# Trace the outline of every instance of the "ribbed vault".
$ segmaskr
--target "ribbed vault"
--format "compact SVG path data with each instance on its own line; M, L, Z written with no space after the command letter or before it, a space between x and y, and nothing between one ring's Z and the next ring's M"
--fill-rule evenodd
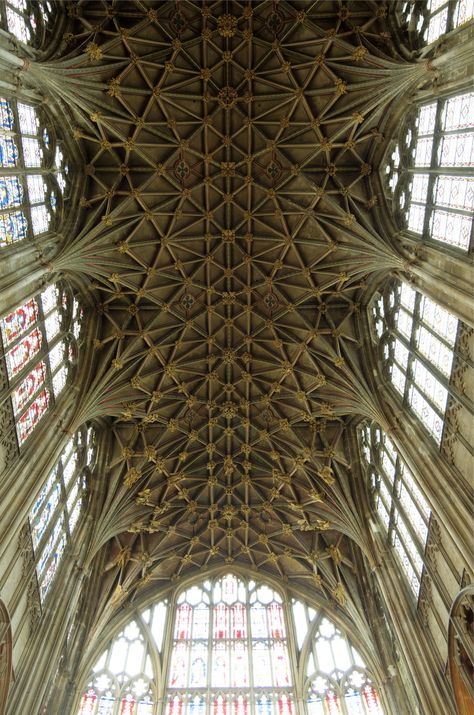
M371 211L377 202L368 177L378 169L370 164L374 143L384 141L378 126L391 101L422 82L427 67L404 63L390 45L385 27L386 6L378 2L136 2L79 2L69 7L75 30L66 37L71 52L65 59L28 70L75 108L78 126L75 135L87 156L87 182L81 202L84 230L51 262L51 270L89 274L101 314L101 332L95 343L95 378L74 421L106 415L113 438L108 467L108 496L97 547L108 545L109 587L117 598L152 579L185 575L217 561L247 563L280 578L304 579L344 605L354 566L354 543L368 553L365 519L354 506L351 487L352 472L345 439L347 421L356 414L384 421L363 378L357 324L360 301L369 275L404 265L392 242L377 233Z

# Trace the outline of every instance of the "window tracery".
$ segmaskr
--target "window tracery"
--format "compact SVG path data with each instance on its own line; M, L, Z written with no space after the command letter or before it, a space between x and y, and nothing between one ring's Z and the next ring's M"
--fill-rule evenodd
M407 27L415 27L419 44L430 44L443 35L465 24L474 17L474 0L427 0L415 3L408 0L402 3L401 14L402 23Z
M68 168L61 146L42 111L30 105L0 98L0 248L28 238L33 238L46 232L58 223L62 198L67 194L69 181L68 176Z
M309 648L306 665L304 691L307 703L308 715L381 715L382 711L376 692L363 659L344 634L325 616L300 601L292 600L292 611L298 647L302 650L306 641Z
M168 715L290 715L296 711L296 691L302 689L309 715L382 715L382 710L365 663L344 635L324 614L299 601L292 601L292 608L286 612L282 596L269 585L226 574L190 587L179 593L173 609L163 600L136 614L133 619L110 643L92 670L86 690L81 699L79 715L157 715L163 711ZM296 655L288 631L293 631L298 648ZM295 667L297 658L303 659L305 667L300 671ZM301 682L296 682L293 675L301 671Z
M404 227L423 238L446 244L463 251L469 251L472 241L474 205L474 93L470 92L425 104L416 109L408 118L397 145L394 147L386 169L387 188L393 197L394 210Z
M15 37L25 44L38 48L43 45L47 35L52 29L57 12L52 1L53 0L3 0L0 7L2 26Z
M360 432L359 436L363 466L365 467L376 513L388 541L393 547L415 597L419 596L423 569L423 558L428 536L428 530L431 513L428 503L418 488L411 473L398 454L391 440L379 427L366 425Z
M376 334L381 346L383 363L389 378L403 402L409 406L439 445L442 439L445 415L449 397L453 390L450 385L458 331L458 319L429 298L414 290L406 283L395 282L389 285L373 304L372 313Z
M77 300L65 286L51 284L40 294L30 299L0 320L0 330L4 356L9 384L9 392L12 404L18 440L20 447L31 434L50 406L63 390L77 358L82 322L83 312Z
M77 431L67 444L39 494L29 517L30 529L36 565L36 570L41 601L44 600L52 583L67 545L72 538L82 510L86 492L86 475L93 465L95 453L95 436L93 428L84 428Z

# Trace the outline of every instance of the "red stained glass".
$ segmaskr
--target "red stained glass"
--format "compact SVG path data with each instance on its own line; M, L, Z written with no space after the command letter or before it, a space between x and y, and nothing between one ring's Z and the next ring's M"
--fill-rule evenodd
M46 366L44 362L41 362L31 370L21 384L14 391L12 397L13 408L15 415L25 406L38 390L45 383L46 373Z
M375 690L371 685L367 685L363 692L364 698L366 702L369 715L380 715L380 710L378 702L377 695Z
M278 711L279 715L292 715L292 703L290 699L284 694L278 701Z
M221 603L214 607L214 632L213 637L217 639L229 638L229 609L223 604Z
M96 694L92 692L84 694L82 700L81 707L79 715L93 715L95 705L97 698Z
M26 303L18 308L7 316L1 322L3 338L7 345L10 344L36 322L38 311L38 307L35 299L31 299Z
M270 626L270 633L272 638L284 638L285 636L284 619L282 607L278 604L274 602L269 605L268 611Z
M127 696L127 698L122 699L120 706L119 715L133 715L134 711L135 702L137 702L132 698Z
M246 699L242 696L238 696L233 703L233 715L248 715L248 704Z
M41 348L42 340L42 335L39 329L35 328L6 354L6 361L9 378L19 373L26 364L38 353Z
M232 624L232 638L240 639L241 638L246 638L247 634L246 621L246 611L244 605L240 603L238 603L233 606L231 610Z
M168 715L182 715L183 711L183 705L184 707L183 699L177 696L170 700L168 707Z
M223 696L219 696L214 700L213 705L213 715L227 715L227 703Z
M183 640L191 638L191 631L190 627L191 623L192 608L187 604L181 604L177 610L175 632L175 639Z
M17 432L20 443L23 443L33 430L49 406L49 391L44 389L18 421L17 426Z
M338 698L334 692L330 692L325 699L326 702L328 715L341 715L341 712Z

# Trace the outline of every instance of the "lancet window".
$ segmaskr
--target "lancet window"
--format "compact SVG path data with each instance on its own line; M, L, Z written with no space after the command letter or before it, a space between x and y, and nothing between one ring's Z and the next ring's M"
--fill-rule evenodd
M1 19L3 28L9 32L22 42L37 48L41 47L44 43L47 33L53 28L56 12L52 0L3 0L0 5Z
M40 597L43 602L52 583L67 545L71 539L78 524L85 498L87 483L87 473L93 465L95 452L95 435L93 429L83 427L69 440L36 500L35 504L30 514L29 519Z
M60 395L73 368L77 357L82 321L82 311L77 300L65 285L60 284L49 286L40 294L28 300L0 320L0 328L3 351L9 383L9 393L16 425L17 438L20 446L26 441L50 407Z
M33 106L0 98L0 248L25 239L38 236L53 228L59 220L60 209L62 198L67 192L68 184L68 167L61 147L43 112Z
M408 284L397 282L388 286L384 293L375 302L372 309L376 334L381 346L383 363L389 378L403 402L410 407L439 446L442 438L445 414L450 394L454 393L450 380L453 367L458 329L458 320L447 311L429 298L414 290Z
M474 203L474 93L470 92L421 105L408 119L398 144L394 149L386 170L389 188L393 195L394 207L405 227L426 239L447 244L462 251L468 251L472 243Z
M173 608L164 600L143 611L137 612L127 626L113 639L92 670L79 707L79 715L289 715L296 712L296 692L303 692L308 715L382 715L382 710L368 670L359 654L344 635L324 614L299 601L293 601L291 609L286 607L281 594L268 585L228 574L189 587L178 594ZM304 661L304 667L297 668L298 661Z
M375 509L386 538L393 547L415 597L418 597L422 578L424 553L428 536L429 521L431 513L428 503L416 485L413 476L398 454L391 440L379 427L366 425L360 432L360 440L362 463L366 470Z

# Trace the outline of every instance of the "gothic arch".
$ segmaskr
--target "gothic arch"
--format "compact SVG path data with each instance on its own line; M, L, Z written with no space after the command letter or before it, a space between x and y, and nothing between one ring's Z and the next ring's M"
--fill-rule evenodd
M379 699L383 704L384 696L381 686L385 679L377 659L360 637L360 633L338 611L326 603L323 605L309 593L298 593L298 589L289 589L270 576L232 565L231 567L215 567L159 591L148 589L148 594L142 593L128 608L124 609L105 626L92 649L88 652L81 666L81 675L77 681L80 687L76 694L71 715L78 710L86 680L90 677L91 667L97 662L96 676L113 678L114 684L110 693L124 692L122 687L117 688L113 674L103 667L110 661L110 648L120 634L136 619L140 630L145 636L145 642L155 630L155 623L148 620L151 607L159 603L166 604L166 619L161 631L158 660L154 654L154 648L147 650L153 664L153 670L162 682L154 684L160 694L153 697L162 698L168 687L163 678L170 678L170 658L174 647L172 631L177 605L188 590L205 583L213 589L213 585L229 574L253 589L258 589L260 584L268 587L281 597L282 614L288 627L285 637L288 643L291 671L296 679L293 683L294 697L303 698L310 685L312 672L309 663L312 651L312 642L320 628L330 625L335 634L342 632L342 638L354 645L364 658L356 657L357 662L345 667L349 672L360 673L365 669L377 684ZM301 608L311 614L303 644L298 644L295 630L296 608L299 603L299 627L302 627ZM91 691L90 707L97 706L97 696L92 695L95 687ZM109 654L105 662L105 651ZM341 676L341 683L346 679Z

